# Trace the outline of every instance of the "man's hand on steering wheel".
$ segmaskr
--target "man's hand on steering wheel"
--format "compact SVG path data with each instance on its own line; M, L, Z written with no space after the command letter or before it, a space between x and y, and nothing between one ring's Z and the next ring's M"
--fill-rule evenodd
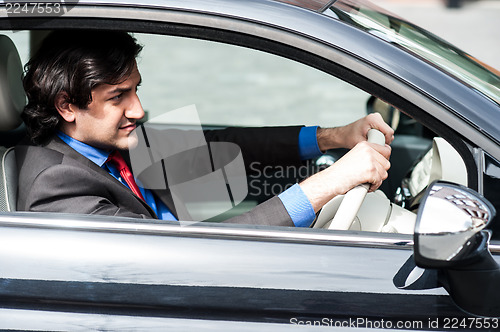
M316 212L335 196L344 194L358 185L368 183L370 187L368 191L375 191L387 177L390 166L389 158L392 151L389 145L394 137L394 130L384 122L380 114L374 113L343 127L334 128L318 129L318 143L322 151L334 148L352 148L349 152L328 168L314 175L299 184L308 198ZM378 129L385 137L385 146L367 142L367 134L370 129Z
M387 172L390 167L389 157L391 153L391 149L388 145L382 146L373 143L361 142L331 166L324 170L314 175L300 183L301 188L309 199L316 213L325 204L335 196L344 194L351 189L360 184L366 183L370 183L370 191L376 190L388 176Z
M354 122L342 127L328 128L319 128L317 134L318 144L321 151L338 148L343 148L352 149L356 144L367 140L367 134L370 129L376 129L383 133L385 137L385 143L388 144L392 143L394 136L394 130L388 125L384 121L382 117L379 113L372 113Z

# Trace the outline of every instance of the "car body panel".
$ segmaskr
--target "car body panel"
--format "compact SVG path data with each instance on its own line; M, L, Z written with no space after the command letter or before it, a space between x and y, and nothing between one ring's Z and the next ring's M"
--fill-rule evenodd
M365 331L379 331L383 322L365 319L341 321L333 321L327 318L312 320L292 320L293 323L287 325L271 322L264 323L244 321L234 321L159 317L148 317L148 319L138 316L60 312L56 311L39 311L16 309L0 309L0 326L14 329L18 328L27 331L54 331L59 330L82 331L94 330L115 331L131 330L146 331L219 331L259 331L263 332L270 331L274 332L287 331L317 331L318 327L333 327L337 331L352 331L358 326ZM419 326L419 322L410 322L410 325ZM391 331L404 331L398 329L394 329ZM413 331L425 331L423 330L413 329ZM385 324L393 324L391 322Z
M284 311L299 313L304 317L356 315L362 305L364 315L372 317L385 317L390 310L392 317L402 317L407 314L404 304L410 296L420 303L421 312L411 312L416 317L426 317L445 310L451 315L463 315L449 300L442 289L414 291L409 296L408 291L397 289L391 280L412 253L410 236L352 232L343 235L338 242L328 231L315 232L319 240L313 240L309 234L314 230L295 229L277 230L267 227L252 228L200 223L161 223L154 225L123 219L73 217L69 220L57 215L44 221L38 218L30 225L29 213L22 213L14 218L6 216L0 226L2 270L0 274L0 294L3 298L28 299L32 297L58 302L80 303L89 306L106 304L125 309L133 307L211 309L215 311L231 309L252 312L263 310L272 316ZM385 304L379 304L382 296Z
M90 323L99 324L106 317L107 324L135 321L140 327L152 324L196 325L198 320L246 321L258 331L262 322L288 324L295 318L307 322L320 321L325 317L343 323L347 317L369 317L374 321L391 319L395 321L408 319L408 305L411 304L411 317L416 321L425 321L433 317L467 317L452 302L442 289L407 291L397 289L392 282L394 275L411 254L411 237L406 235L351 232L340 234L309 230L237 227L233 225L159 222L155 224L124 218L90 217L53 214L42 220L34 212L0 216L0 259L2 266L0 281L1 314L11 318L2 324L14 321L17 314L27 318L44 312L70 325L84 318ZM147 324L136 317L144 315L155 318ZM237 326L227 322L220 326ZM56 326L52 320L47 326Z

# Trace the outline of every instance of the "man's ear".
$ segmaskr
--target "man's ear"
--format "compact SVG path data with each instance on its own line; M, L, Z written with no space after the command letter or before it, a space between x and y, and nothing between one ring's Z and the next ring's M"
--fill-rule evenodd
M70 123L75 121L75 107L74 105L69 103L68 98L69 100L68 94L65 92L59 92L55 99L55 107L60 115L66 122Z

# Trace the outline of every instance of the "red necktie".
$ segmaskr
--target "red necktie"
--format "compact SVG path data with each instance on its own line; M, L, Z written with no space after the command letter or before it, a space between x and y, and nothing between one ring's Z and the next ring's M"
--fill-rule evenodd
M112 163L119 171L121 176L125 181L134 194L135 194L139 197L144 200L144 198L141 193L138 187L130 170L125 161L121 155L118 151L114 151L114 152L110 154L106 162Z

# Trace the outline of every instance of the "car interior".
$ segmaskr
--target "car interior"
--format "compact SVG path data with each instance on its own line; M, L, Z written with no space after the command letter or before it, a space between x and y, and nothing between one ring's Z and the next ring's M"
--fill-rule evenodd
M363 101L366 113L379 112L396 131L391 160L392 167L388 178L377 192L368 194L364 203L351 224L343 229L379 232L401 233L412 234L420 197L430 183L438 179L467 185L467 169L461 157L449 143L434 134L416 121L373 95ZM0 41L0 211L11 212L16 211L16 201L17 179L13 147L24 135L24 129L19 116L25 103L25 97L21 81L23 67L16 47L8 36L2 35ZM204 220L219 221L236 214L244 212L276 194L272 191L253 190L249 187L249 194L243 202L228 212ZM333 199L319 214L312 228L328 228L342 201L344 196ZM343 155L347 151L331 151L305 165L308 170L307 175L328 166ZM303 179L296 173L288 174L284 177L282 173L272 179L282 189ZM261 176L266 176L265 181L269 180L268 174L247 174L249 186ZM221 128L221 124L204 124L204 128Z

